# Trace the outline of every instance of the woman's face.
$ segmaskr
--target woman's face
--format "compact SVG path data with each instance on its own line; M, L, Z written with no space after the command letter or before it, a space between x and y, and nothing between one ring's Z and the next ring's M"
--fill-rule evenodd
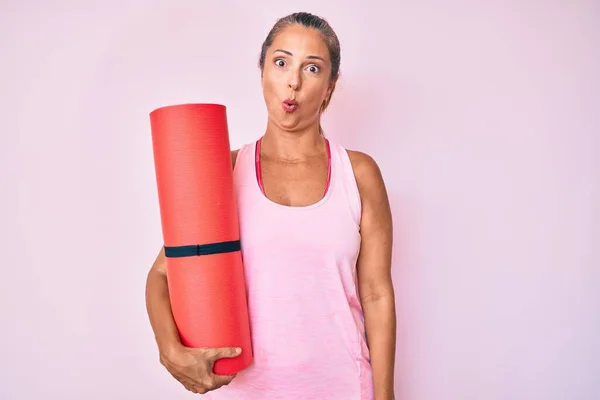
M262 77L263 96L265 100L270 121L282 129L291 131L304 129L318 123L321 105L327 98L332 88L330 80L331 63L328 49L319 32L315 29L307 28L300 25L291 25L280 32L267 51Z

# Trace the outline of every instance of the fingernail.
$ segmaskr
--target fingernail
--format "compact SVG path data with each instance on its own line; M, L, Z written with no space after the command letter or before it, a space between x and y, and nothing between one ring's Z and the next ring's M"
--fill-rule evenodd
M235 349L236 353L236 354L240 354L242 350L242 349L238 347L238 348Z

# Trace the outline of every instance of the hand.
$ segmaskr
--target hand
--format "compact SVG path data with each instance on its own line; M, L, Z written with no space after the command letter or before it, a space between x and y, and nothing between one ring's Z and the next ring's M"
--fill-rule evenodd
M223 358L232 358L237 356L241 353L241 349L229 348L191 348L179 345L166 354L160 353L160 362L171 374L176 379L190 392L204 394L210 391L230 383L236 375L218 375L213 373L213 366L216 360Z

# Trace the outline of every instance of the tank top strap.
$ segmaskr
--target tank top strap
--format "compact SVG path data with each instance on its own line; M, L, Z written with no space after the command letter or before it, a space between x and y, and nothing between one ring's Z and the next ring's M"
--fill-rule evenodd
M248 184L248 180L250 176L254 171L253 164L254 150L256 142L253 142L244 144L239 148L235 163L233 170L234 182Z
M332 159L335 164L333 177L335 184L337 195L341 195L345 203L349 206L354 222L358 225L360 224L362 209L361 201L358 187L353 168L347 149L337 143L330 141L330 145L332 154Z

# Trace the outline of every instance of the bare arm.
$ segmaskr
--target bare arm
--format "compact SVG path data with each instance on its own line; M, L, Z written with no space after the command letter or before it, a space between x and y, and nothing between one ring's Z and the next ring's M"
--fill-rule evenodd
M396 332L395 298L391 275L392 238L392 217L387 193L379 167L372 158L363 153L349 152L354 168L362 203L361 232L362 239L360 252L357 264L359 293L365 316L366 331L372 366L376 400L394 400L394 375Z
M149 320L154 333L156 342L160 353L161 360L177 348L181 343L175 322L172 313L167 280L166 269L166 262L164 248L161 247L160 251L147 276L146 287L146 304Z

